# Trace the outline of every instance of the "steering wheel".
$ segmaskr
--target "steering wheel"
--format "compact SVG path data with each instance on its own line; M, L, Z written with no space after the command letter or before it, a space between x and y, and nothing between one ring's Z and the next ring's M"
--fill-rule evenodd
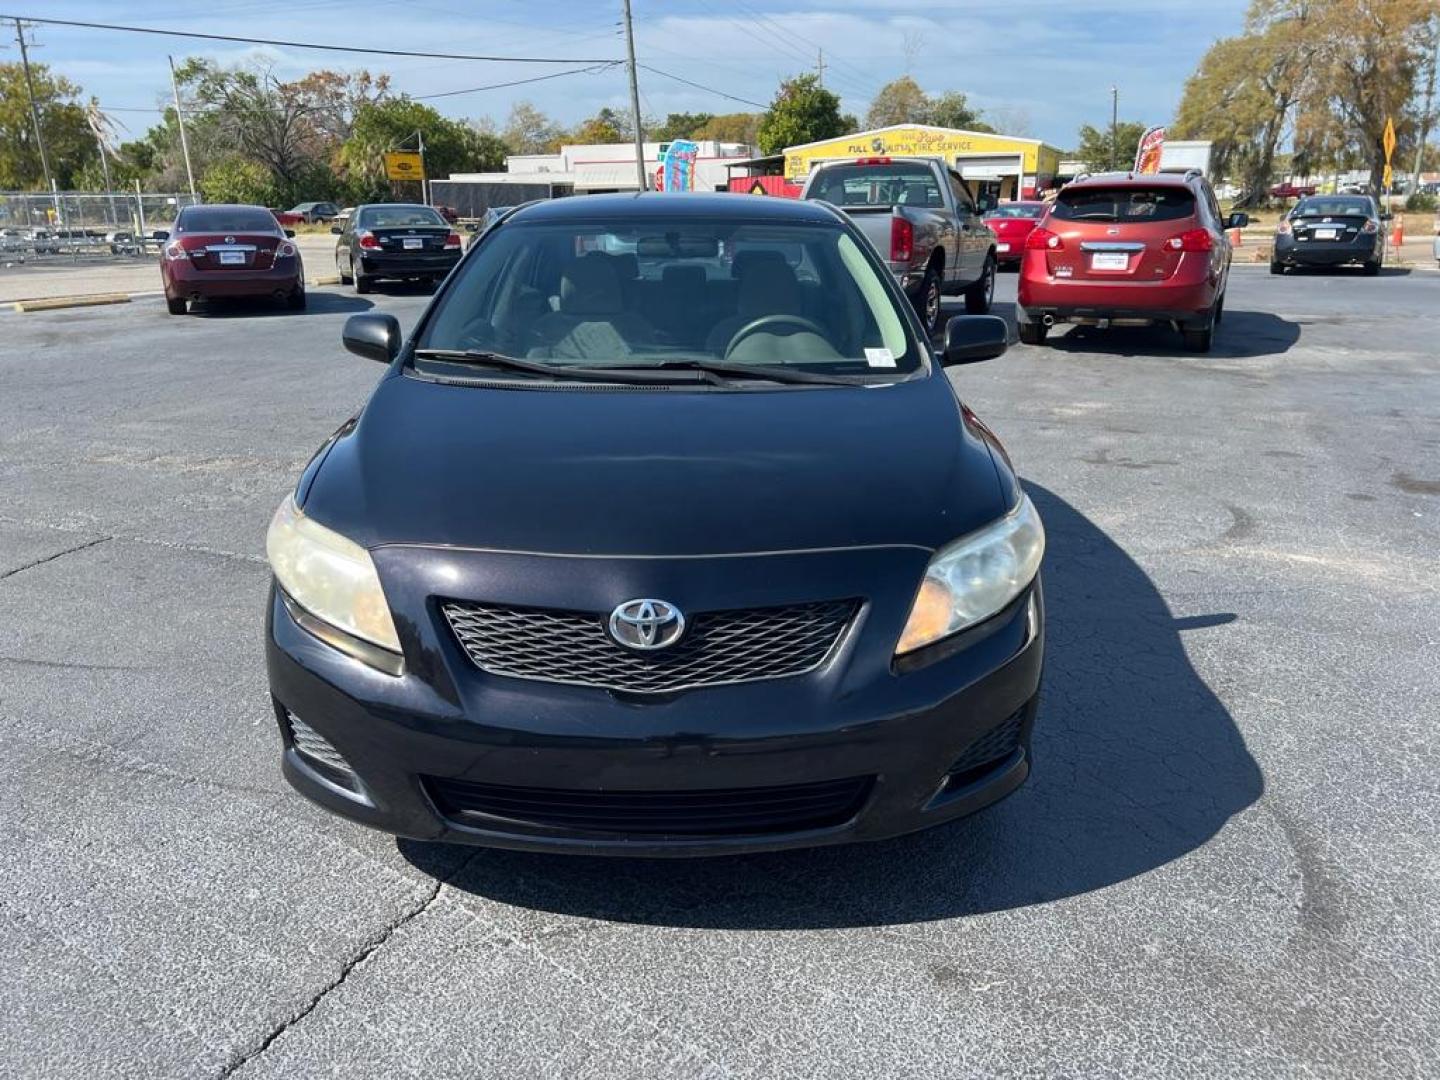
M727 360L739 343L748 337L771 325L785 325L812 332L828 342L826 331L812 320L800 316L784 314L772 314L756 318L739 329L731 338L723 354Z

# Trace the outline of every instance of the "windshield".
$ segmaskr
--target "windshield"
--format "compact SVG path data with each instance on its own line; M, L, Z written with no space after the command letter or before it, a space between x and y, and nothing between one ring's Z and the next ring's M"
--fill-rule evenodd
M254 232L276 232L280 228L271 211L256 207L190 207L181 211L176 224L176 231L181 233Z
M1293 211L1293 216L1301 217L1324 216L1363 216L1368 217L1372 215L1372 207L1369 199L1360 197L1323 197L1303 199Z
M424 226L446 226L445 222L438 212L428 207L396 205L367 207L358 214L357 225L363 228L407 227Z
M1037 219L1044 215L1045 205L1041 203L1011 203L998 205L986 212L985 217L990 218L1023 219Z
M902 205L941 208L944 204L938 182L932 169L925 164L913 162L894 162L883 164L846 164L826 166L812 186L806 198L823 200L842 207L888 207Z
M690 217L669 220L645 218L634 222L510 223L488 232L441 297L417 344L420 349L481 350L562 366L631 367L723 362L848 377L889 379L919 370L922 356L870 255L838 224L785 225Z
M1141 222L1179 220L1194 214L1194 198L1187 189L1170 187L1151 189L1126 187L1120 188L1095 188L1063 189L1052 206L1052 216L1058 220L1074 221Z

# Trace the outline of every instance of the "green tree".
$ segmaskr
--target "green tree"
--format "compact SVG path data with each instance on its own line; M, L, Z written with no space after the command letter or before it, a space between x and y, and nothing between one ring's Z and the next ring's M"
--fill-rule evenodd
M454 172L492 171L498 168L504 157L504 144L494 136L442 116L433 108L406 98L390 98L362 105L356 112L351 136L341 148L339 158L347 191L352 198L359 200L384 197L389 193L389 182L384 178L383 152L402 147L415 148L417 131L424 136L426 174L432 178L443 178Z
M757 144L759 127L763 119L763 114L755 113L733 113L714 116L691 132L691 138L727 142L736 142L751 145Z
M758 128L758 139L761 152L768 154L775 153L787 147L814 141L838 137L853 130L853 119L841 116L839 97L822 86L815 74L805 74L783 81Z
M959 91L949 90L932 100L928 123L941 127L981 132L992 132L996 129L981 119L981 113L969 105L966 95ZM1012 130L1010 134L1020 134Z
M907 74L881 87L872 102L865 118L865 128L877 128L902 124L927 124L932 122L932 102L915 80Z
M51 74L47 65L34 63L31 67L46 152L52 175L62 190L74 187L76 177L88 162L98 157L95 141L87 122L84 107L78 100L80 88L65 78ZM22 66L18 63L0 63L0 189L42 190L45 186L44 173L34 134L29 99Z
M696 133L717 118L711 113L670 113L663 122L647 126L647 132L652 139L659 141L668 141L676 139L688 139L700 137Z
M618 143L631 139L632 126L614 110L605 106L594 116L581 123L578 128L567 137L567 141L575 144L590 145Z
M1138 121L1120 121L1116 127L1113 140L1110 125L1098 129L1090 124L1083 124L1079 131L1079 144L1074 156L1094 172L1114 169L1125 170L1133 165L1139 142L1148 125Z
M512 106L502 133L502 138L513 154L536 154L553 152L564 138L563 129L528 101L519 101Z
M233 156L218 160L209 166L198 184L206 203L243 203L267 206L275 206L282 202L289 203L276 186L274 175L262 164L241 156Z

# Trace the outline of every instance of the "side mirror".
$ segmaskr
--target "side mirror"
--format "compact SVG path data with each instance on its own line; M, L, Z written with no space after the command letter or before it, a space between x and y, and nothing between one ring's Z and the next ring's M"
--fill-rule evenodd
M1009 339L1009 326L1001 317L990 315L972 315L952 317L946 325L943 350L941 356L942 366L947 367L978 362L1001 356L1007 351Z
M1229 215L1227 222L1227 228L1232 229L1242 229L1249 225L1249 220L1248 214L1241 212L1234 212Z
M367 313L349 316L343 328L341 341L348 351L365 358L388 364L393 361L400 351L402 340L401 330L397 319L390 314Z
M152 238L157 241L162 242L169 240L170 233L166 230L155 230L152 234Z
M293 239L296 234L294 230L288 228L283 230L285 237L289 239Z
M1378 218L1383 221L1388 221L1393 220L1393 214L1387 210L1382 210Z
M332 234L336 235L340 235L343 233L343 229L341 227L332 225L329 231Z

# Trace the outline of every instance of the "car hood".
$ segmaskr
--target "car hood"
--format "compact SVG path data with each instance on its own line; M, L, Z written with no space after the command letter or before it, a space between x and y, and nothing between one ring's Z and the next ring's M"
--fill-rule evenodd
M302 497L305 513L367 547L401 543L563 554L703 555L891 544L937 546L988 523L1006 510L1006 491L979 426L966 418L942 374L887 386L764 391L495 389L430 382L405 373L383 378L357 423L338 434Z

